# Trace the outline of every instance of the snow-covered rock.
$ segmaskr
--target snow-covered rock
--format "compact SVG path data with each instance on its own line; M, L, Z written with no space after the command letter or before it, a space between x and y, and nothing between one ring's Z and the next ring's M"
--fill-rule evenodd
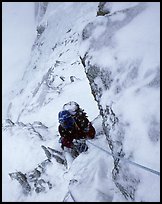
M16 84L7 110L4 115L6 116L3 125L2 149L3 155L2 159L3 165L3 201L21 201L19 202L34 201L49 202L53 201L98 202L124 202L128 201L139 202L155 202L160 200L160 181L159 176L122 160L127 159L160 172L160 104L160 59L159 55L160 29L160 4L156 2L64 2L36 2L35 7L36 30L37 35L32 47L30 59L26 67L21 81ZM62 152L59 142L58 123L58 113L63 107L75 112L76 106L75 102L84 109L96 130L95 140L87 141L88 151L80 154L76 159L72 158L65 152L68 165L59 164L54 157L51 165L47 165L45 170L40 178L35 169L47 159L47 155L51 157L48 151L43 152L42 147L50 147ZM24 187L31 192L27 196L21 193L24 182L21 178L30 178L30 175L37 179L35 183L29 182L31 190L26 182ZM17 178L22 183L10 178L9 173L12 178Z
M111 150L113 154L130 159L153 169L160 170L160 151L159 147L160 137L160 117L159 113L160 101L160 71L159 42L159 10L159 3L136 3L135 5L128 3L121 3L124 7L114 11L110 7L110 14L101 17L99 16L95 19L87 24L83 30L82 37L83 42L81 55L82 63L85 68L95 100L98 102L98 106L103 119L103 129L108 141ZM116 185L128 200L136 201L140 201L141 197L138 197L142 190L141 185L146 186L147 180L142 169L136 171L129 165L119 159L114 158L113 178ZM143 195L143 199L149 201L150 197ZM159 182L156 178L156 188L159 189ZM147 193L152 193L152 188L147 188ZM159 191L157 190L155 199L159 197ZM114 7L116 3L110 5ZM152 178L157 176L150 175ZM151 158L147 156L151 154Z

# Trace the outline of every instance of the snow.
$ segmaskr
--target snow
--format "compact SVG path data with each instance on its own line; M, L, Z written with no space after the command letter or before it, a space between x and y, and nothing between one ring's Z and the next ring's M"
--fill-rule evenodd
M150 68L155 65L159 63L160 55L159 57L160 51L159 53L160 48L159 41L160 30L159 26L158 26L160 22L159 9L158 4L150 4L146 12L143 12L139 15L130 23L129 27L125 27L118 32L115 37L118 44L118 48L117 53L119 53L119 57L124 60L130 58L139 58L143 55L143 60L142 64L144 68L148 66ZM156 13L156 15L150 16L149 17L149 12ZM128 33L127 38L125 38L125 33ZM139 21L142 25L144 25L139 27Z
M151 81L159 75L160 53L160 3L147 3L146 8L123 27L112 27L113 23L124 24L128 17L125 13L115 12L137 6L142 3L134 2L109 2L105 5L110 9L109 20L107 24L107 17L96 17L98 2L62 2L50 2L45 14L39 23L47 25L47 29L42 34L38 43L43 42L44 44L30 51L36 36L36 25L34 19L34 7L33 2L3 2L2 12L3 30L3 57L3 115L2 119L11 118L14 123L18 121L22 122L27 126L21 127L17 124L4 130L2 138L2 202L61 202L65 201L86 202L127 202L112 180L112 172L114 161L112 157L87 142L89 148L87 152L81 154L74 160L65 149L64 153L68 161L68 168L52 159L52 164L47 167L44 179L52 182L53 188L43 193L34 192L29 196L23 196L20 184L15 180L11 180L8 174L17 171L27 172L32 170L46 158L41 145L47 146L62 151L59 143L58 122L58 113L69 101L75 101L87 114L96 129L97 135L91 142L109 151L108 144L102 128L102 119L99 115L98 106L91 92L90 86L79 57L84 55L88 50L92 57L91 61L105 71L110 71L113 82L109 90L104 90L101 100L102 106L110 105L123 123L125 134L123 148L126 155L132 155L132 161L153 169L160 171L160 132L159 128L160 114L160 98L158 82L151 86ZM137 167L128 164L131 171L138 175L140 179L136 193L136 201L160 202L160 180L158 176ZM95 21L91 37L83 41L81 32L90 21ZM35 121L41 121L47 128L34 124ZM102 87L104 87L99 77L94 81ZM39 132L44 139L39 138ZM73 110L76 106L69 106ZM111 29L106 29L108 24ZM119 93L114 92L119 88ZM8 103L12 102L9 109ZM74 80L70 80L72 75Z
M139 4L139 2L124 2L118 3L120 2L115 3L109 2L111 3L107 3L106 6L108 9L110 6L111 10L111 14L112 13L126 9L133 7Z

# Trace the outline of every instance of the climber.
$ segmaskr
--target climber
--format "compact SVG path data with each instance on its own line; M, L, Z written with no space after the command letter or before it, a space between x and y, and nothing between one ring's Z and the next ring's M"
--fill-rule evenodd
M77 103L72 101L63 106L63 110L59 112L58 116L59 122L60 123L58 129L59 132L61 137L60 140L61 146L63 150L65 148L63 147L72 148L74 147L73 139L77 140L84 139L83 141L85 141L85 139L93 139L95 136L95 130L91 123L88 119L86 114L83 109L81 109Z

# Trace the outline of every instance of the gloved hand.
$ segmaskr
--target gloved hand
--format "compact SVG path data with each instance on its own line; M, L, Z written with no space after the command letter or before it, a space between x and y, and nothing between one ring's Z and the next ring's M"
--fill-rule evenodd
M88 147L86 143L83 143L79 144L77 148L79 149L77 150L81 153L84 152L88 150Z
M88 147L86 143L84 142L86 141L81 142L83 141L79 142L74 145L73 146L72 148L76 150L74 151L78 151L76 152L80 153L84 152L88 150Z

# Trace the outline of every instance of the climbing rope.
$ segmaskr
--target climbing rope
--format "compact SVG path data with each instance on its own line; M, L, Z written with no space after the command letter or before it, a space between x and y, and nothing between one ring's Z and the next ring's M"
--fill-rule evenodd
M68 185L68 191L63 200L63 202L67 202L67 200L69 196L70 195L73 201L76 202L77 202L72 193Z
M69 193L74 202L77 202L74 197L70 189L69 188Z
M101 147L98 146L91 142L87 140L87 142L101 150L105 152L110 155L120 159L131 164L139 167L145 170L157 175L160 176L160 172L157 171L152 169L139 164L131 161L125 158L123 158L117 155L115 155L109 152Z

